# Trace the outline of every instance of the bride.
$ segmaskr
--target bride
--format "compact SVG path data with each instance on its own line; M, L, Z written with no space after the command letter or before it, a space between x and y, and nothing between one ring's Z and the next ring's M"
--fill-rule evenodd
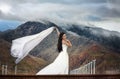
M58 41L58 45L57 46L59 54L55 60L52 62L54 63L52 63L41 70L35 75L48 75L52 74L50 75L54 74L52 75L59 74L68 74L69 70L69 60L67 51L67 47L71 47L72 46L71 42L67 39L66 38L66 34L62 32L63 33L59 33L58 29L56 28L59 38Z
M51 27L37 34L27 36L16 39L12 41L11 52L11 54L12 56L17 58L15 62L17 64L26 56L27 56L32 49L37 45L45 38L51 33L52 33L53 30L56 30L59 37L58 41L58 45L57 46L59 54L55 60L52 62L54 63L52 63L41 70L35 75L48 75L52 74L50 75L54 74L52 75L59 74L68 74L69 70L69 60L67 51L67 47L71 47L72 46L71 42L67 39L66 38L66 34L62 32L61 34L58 29L55 27Z

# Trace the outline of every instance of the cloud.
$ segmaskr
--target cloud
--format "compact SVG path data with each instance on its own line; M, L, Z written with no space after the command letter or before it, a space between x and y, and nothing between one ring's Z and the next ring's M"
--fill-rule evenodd
M30 3L55 3L68 4L82 4L86 3L84 4L89 3L105 3L107 1L105 0L0 0L0 2L3 2L13 4L17 4Z
M99 27L107 30L113 31L117 31L120 32L119 27L120 29L120 22L108 21L103 21L99 22L91 22L89 23L95 27Z
M97 5L89 4L89 6L91 6L92 7L88 7L88 5L77 5L78 4L74 5L76 4L72 5L74 4L70 5L63 4L53 3L41 3L43 4L37 3L38 4L30 3L22 3L24 4L20 4L15 7L12 4L11 6L12 8L8 15L17 16L18 19L23 20L33 20L41 18L50 18L54 17L55 18L68 19L72 18L73 19L84 18L84 16L92 14L95 14L93 13L96 7L98 7L98 9L101 5L102 7L102 4ZM19 17L21 18L18 18Z
M0 0L0 5L2 4L11 5L9 6L13 8L12 9L10 13L7 15L13 16L17 16L17 19L24 20L29 20L38 19L38 17L46 17L46 16L51 18L49 14L50 13L52 13L52 17L54 13L54 17L61 17L61 19L64 18L69 17L68 19L70 18L69 16L73 17L73 19L79 19L77 18L82 19L88 15L88 16L92 15L92 16L94 15L98 17L102 17L102 18L106 16L111 17L113 15L119 16L119 12L116 10L108 9L110 8L106 5L109 3L111 6L111 2L109 0L108 3L106 3L106 0L91 0L93 1L89 0L58 0L60 1L54 0ZM111 13L112 14L107 14L107 12ZM34 16L34 18L32 17L30 16ZM2 16L4 17L3 14ZM116 4L115 2L114 4ZM112 4L113 6L113 3Z
M15 20L24 21L33 20L37 20L37 21L42 19L46 20L46 19L61 25L63 24L63 25L67 23L81 23L91 21L95 21L99 22L101 21L110 22L106 20L111 20L115 18L120 18L120 10L119 5L120 1L118 0L114 0L114 3L113 0L0 0L0 5L4 4L9 6L11 7L10 10L6 11L8 12L6 14L1 8L0 11L0 19Z

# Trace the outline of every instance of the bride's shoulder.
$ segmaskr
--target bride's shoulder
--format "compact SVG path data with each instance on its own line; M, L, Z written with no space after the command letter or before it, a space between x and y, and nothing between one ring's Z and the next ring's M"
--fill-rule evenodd
M72 46L71 42L67 39L66 40L62 40L62 44L64 44L70 47Z
M65 43L69 41L67 38L66 40L62 40L63 43Z
M70 41L66 39L67 40L62 40L62 44L63 44L67 45L67 41Z
M65 44L66 42L66 40L62 40L62 43Z

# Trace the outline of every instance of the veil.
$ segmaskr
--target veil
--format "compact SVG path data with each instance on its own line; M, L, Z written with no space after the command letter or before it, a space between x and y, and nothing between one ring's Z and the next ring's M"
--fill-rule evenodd
M27 56L30 51L37 45L45 38L51 33L53 32L51 31L53 31L55 27L51 27L47 29L42 31L43 32L41 32L37 34L27 36L16 39L12 41L11 52L11 54L12 56L17 58L15 62L17 64L26 56Z

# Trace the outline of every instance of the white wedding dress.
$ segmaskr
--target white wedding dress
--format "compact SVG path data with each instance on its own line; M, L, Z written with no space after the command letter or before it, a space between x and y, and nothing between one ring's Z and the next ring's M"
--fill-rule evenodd
M57 57L53 62L53 63L50 64L38 72L36 75L57 75L64 74L68 74L69 70L69 60L67 50L67 45L63 44L62 45L63 51L61 51Z

